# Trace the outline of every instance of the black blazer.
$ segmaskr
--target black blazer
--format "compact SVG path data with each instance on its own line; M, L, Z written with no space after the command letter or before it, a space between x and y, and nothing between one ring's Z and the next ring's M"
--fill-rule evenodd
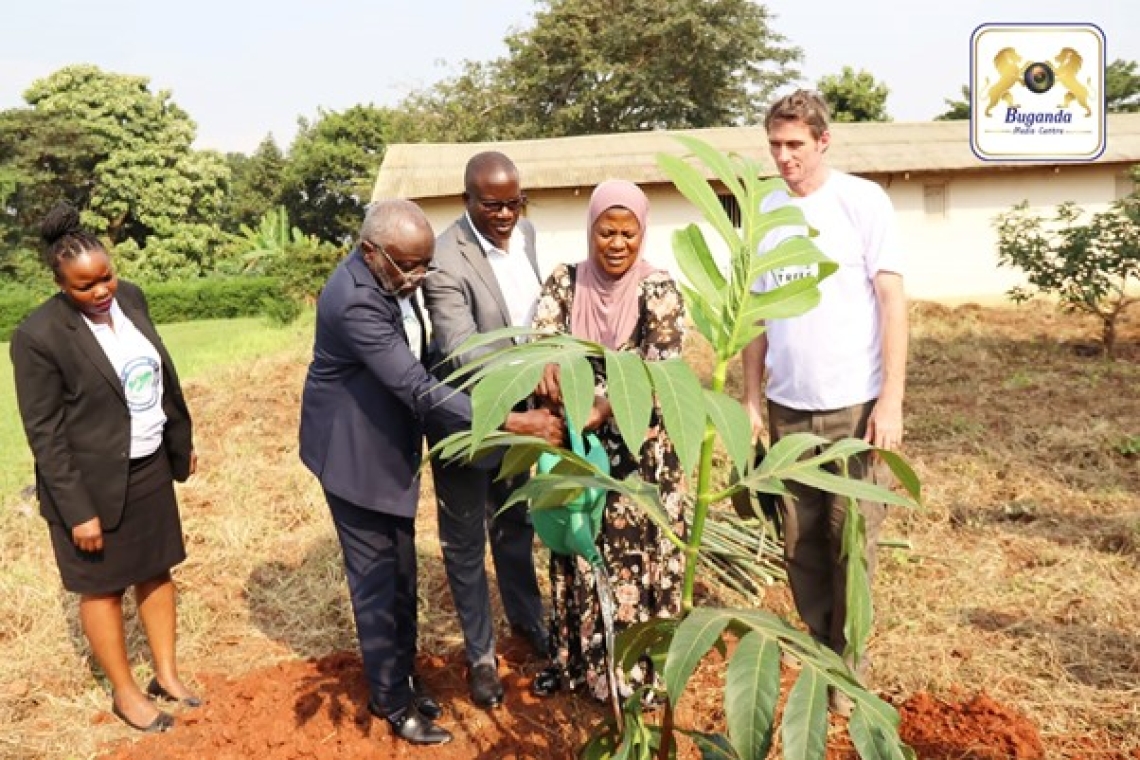
M319 296L313 355L303 390L300 427L300 456L305 465L317 476L325 490L360 507L403 517L414 517L419 495L419 475L425 430L440 436L470 427L471 409L469 397L437 382L410 350L398 301L380 288L357 248L336 268ZM427 345L421 345L421 356L425 356Z
M10 346L19 410L34 459L37 491L42 517L69 529L98 515L104 530L118 526L125 503L129 472L130 414L119 377L77 308L61 292L33 311L15 331ZM163 376L164 442L175 480L183 481L189 476L192 441L192 423L172 361L151 320L144 295L138 287L120 279L116 296L120 308L160 354Z

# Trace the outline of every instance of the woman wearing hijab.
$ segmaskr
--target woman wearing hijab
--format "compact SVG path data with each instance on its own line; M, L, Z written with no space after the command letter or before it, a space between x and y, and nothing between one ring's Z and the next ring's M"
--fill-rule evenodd
M612 179L596 187L588 208L588 258L574 265L559 265L546 281L537 304L533 326L544 333L568 333L615 350L636 352L644 360L663 360L681 356L684 320L683 299L672 277L641 257L647 230L648 198L633 182ZM617 604L615 620L617 630L658 617L679 616L684 556L659 530L638 506L611 491L597 542ZM583 686L600 701L610 696L606 675L604 633L592 569L584 559L556 554L551 557L551 646L554 664L537 676L531 690L543 697L565 686L574 689ZM682 470L655 410L639 453L629 452L612 418L601 361L595 363L596 401L586 428L594 429L609 454L612 475L619 480L637 472L645 482L657 485L675 533L686 534L680 489ZM660 677L644 656L624 678L619 672L619 694L625 699L640 685L660 686ZM561 404L555 365L547 374L537 393L541 403Z
M112 712L131 727L144 732L164 732L174 725L172 716L155 705L156 698L194 708L202 703L181 681L176 660L176 592L170 570L186 557L173 481L185 481L196 469L191 420L173 364L151 320L143 293L137 286L117 278L107 251L98 238L80 227L78 210L62 203L48 214L40 229L46 245L45 258L60 291L31 313L14 332L10 348L19 409L35 463L37 493L64 588L79 595L80 623L94 655L112 686ZM125 642L121 596L133 586L138 610L154 660L154 676L144 692L135 682Z

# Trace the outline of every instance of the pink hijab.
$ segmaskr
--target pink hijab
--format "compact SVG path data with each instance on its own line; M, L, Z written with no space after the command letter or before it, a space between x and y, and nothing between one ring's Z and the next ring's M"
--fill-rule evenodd
M592 228L598 217L610 208L619 207L627 209L635 215L642 231L641 251L633 265L619 278L612 278L596 264L591 251L586 260L578 264L575 291L571 312L571 332L574 336L596 342L612 349L618 349L628 340L637 324L639 313L639 286L643 279L659 270L644 259L643 255L649 205L649 199L638 186L625 180L609 180L597 186L593 193L589 204L587 233L588 247L592 245Z

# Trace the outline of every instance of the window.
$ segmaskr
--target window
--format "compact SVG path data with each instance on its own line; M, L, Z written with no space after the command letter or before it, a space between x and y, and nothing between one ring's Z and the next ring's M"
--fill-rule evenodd
M733 195L719 195L718 197L722 207L728 216L734 228L740 229L742 220L741 217L741 212L737 198Z
M927 183L923 185L924 203L924 211L927 216L941 218L945 218L947 213L947 188L945 183Z

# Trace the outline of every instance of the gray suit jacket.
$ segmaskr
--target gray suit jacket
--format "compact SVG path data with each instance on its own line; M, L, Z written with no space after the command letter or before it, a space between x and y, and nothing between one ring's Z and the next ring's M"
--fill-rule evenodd
M511 321L506 295L502 293L494 273L474 230L464 215L437 237L433 265L439 271L424 281L423 298L431 320L437 361L447 358L465 341L473 335L509 326ZM480 348L439 364L435 369L437 376L444 377L472 360L505 346L495 344ZM536 255L534 226L527 219L520 219L517 226L523 235L525 253L535 273L536 280L541 284Z

